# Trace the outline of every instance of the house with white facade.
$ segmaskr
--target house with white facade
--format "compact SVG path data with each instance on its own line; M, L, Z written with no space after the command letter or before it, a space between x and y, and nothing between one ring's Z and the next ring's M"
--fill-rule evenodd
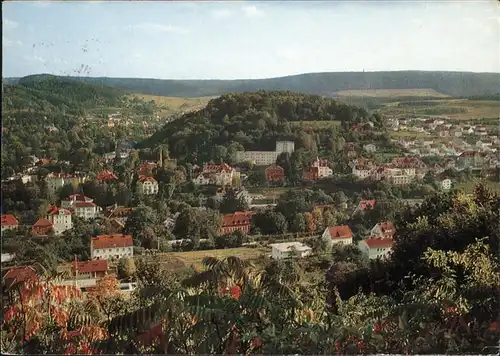
M210 184L222 186L231 186L234 180L239 181L240 177L240 173L238 172L232 167L227 164L204 164L202 171L197 177L193 179L194 184L199 185L206 185Z
M390 221L383 221L378 223L371 229L370 233L370 237L381 237L390 238L392 239L396 231L394 224Z
M440 182L440 186L443 191L447 191L451 189L452 183L451 179L450 179L446 178L448 179L444 179Z
M333 170L329 167L329 163L328 160L324 159L320 159L317 157L315 161L312 163L312 167L314 167L318 169L318 178L327 178L333 176Z
M286 242L282 243L278 243L269 245L272 249L271 253L271 257L276 260L286 259L293 257L300 257L300 258L308 256L312 254L312 248L299 242Z
M340 226L327 227L321 237L322 240L326 242L327 246L330 248L335 244L348 245L352 244L352 240L353 236L352 232L349 226L345 225Z
M376 151L377 149L375 144L367 144L363 146L363 148L366 152L371 153L377 152Z
M137 184L137 189L140 194L147 195L153 195L158 193L159 187L158 182L152 177L144 175L140 175Z
M85 176L74 176L69 174L63 173L51 173L46 176L45 180L47 184L47 187L50 192L54 194L61 188L66 185L72 185L76 189L78 185L83 183L87 180Z
M393 242L393 238L377 237L372 237L358 242L358 249L370 259L384 258L388 258L392 250Z
M53 206L49 206L46 218L48 220L53 224L53 230L55 235L60 235L64 232L72 228L72 218L71 213L68 209L60 208Z
M277 141L275 151L237 151L235 157L237 162L251 162L256 165L261 166L268 166L272 164L275 164L277 159L280 154L286 152L291 154L294 150L294 141Z
M98 217L102 211L102 209L92 202L84 202L78 201L74 203L73 204L71 208L74 212L75 216L77 216L84 219L93 219Z
M119 259L125 257L133 257L133 240L131 235L114 234L112 235L100 235L91 239L91 259L102 259L106 260Z

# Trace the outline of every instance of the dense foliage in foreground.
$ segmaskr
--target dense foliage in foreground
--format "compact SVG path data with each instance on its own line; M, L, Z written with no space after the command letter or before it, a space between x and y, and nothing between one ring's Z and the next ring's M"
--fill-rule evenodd
M497 253L499 234L497 226L500 198L479 187L471 198L459 192L428 199L421 211L414 211L407 222L400 220L392 262L368 264L354 248L336 249L331 253L324 252L313 258L278 262L265 259L252 264L235 257L220 260L210 257L204 259L204 271L186 271L184 275L173 275L151 260L138 260L136 277L141 287L132 298L126 299L119 294L113 277L104 278L95 290L83 297L78 291L54 286L48 277L12 288L8 291L3 317L2 348L4 352L46 353L129 353L146 352L172 354L257 354L429 353L482 353L494 351L500 334L498 316L500 271ZM385 279L388 288L377 288L347 296L341 293L349 279L346 275L354 271L376 275L379 270L389 271L396 268L400 270L401 278L397 280L394 274ZM373 284L383 283L373 279Z

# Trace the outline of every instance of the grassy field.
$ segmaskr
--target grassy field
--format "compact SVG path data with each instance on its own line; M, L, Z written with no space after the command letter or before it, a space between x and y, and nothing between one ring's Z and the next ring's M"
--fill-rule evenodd
M409 97L442 97L444 98L449 96L438 92L433 89L427 89L424 88L420 89L369 89L345 90L334 93L339 96L367 97L380 98L386 98Z
M148 101L153 100L156 104L164 109L163 111L167 113L178 112L186 112L198 110L206 106L209 101L215 97L184 98L159 96L144 94L132 94L131 97L137 97L143 100Z
M431 106L417 105L401 107L398 106L399 102L394 102L386 104L380 111L383 115L396 115L407 114L424 115L443 115L455 120L467 120L485 118L493 118L500 117L500 101L478 101L463 99L451 99L449 100L430 101L428 102L435 104Z
M164 253L160 255L160 261L169 265L173 269L179 269L192 266L197 269L203 268L201 262L205 256L211 256L221 258L225 258L231 256L236 256L246 260L251 260L270 253L269 249L261 248L257 248L242 247L238 248L200 251L174 252Z

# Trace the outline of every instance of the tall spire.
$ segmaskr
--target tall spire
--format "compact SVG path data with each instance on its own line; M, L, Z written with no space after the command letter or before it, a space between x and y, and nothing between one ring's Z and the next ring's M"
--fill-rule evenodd
M160 146L160 150L159 159L158 166L161 168L163 165L163 148L164 147Z

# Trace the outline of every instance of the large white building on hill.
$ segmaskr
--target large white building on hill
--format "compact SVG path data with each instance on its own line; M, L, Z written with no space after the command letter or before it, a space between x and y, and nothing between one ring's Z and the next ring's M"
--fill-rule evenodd
M280 154L286 152L290 154L294 152L294 141L277 141L275 151L236 151L236 158L237 162L251 162L258 166L268 166L275 163L277 159Z

